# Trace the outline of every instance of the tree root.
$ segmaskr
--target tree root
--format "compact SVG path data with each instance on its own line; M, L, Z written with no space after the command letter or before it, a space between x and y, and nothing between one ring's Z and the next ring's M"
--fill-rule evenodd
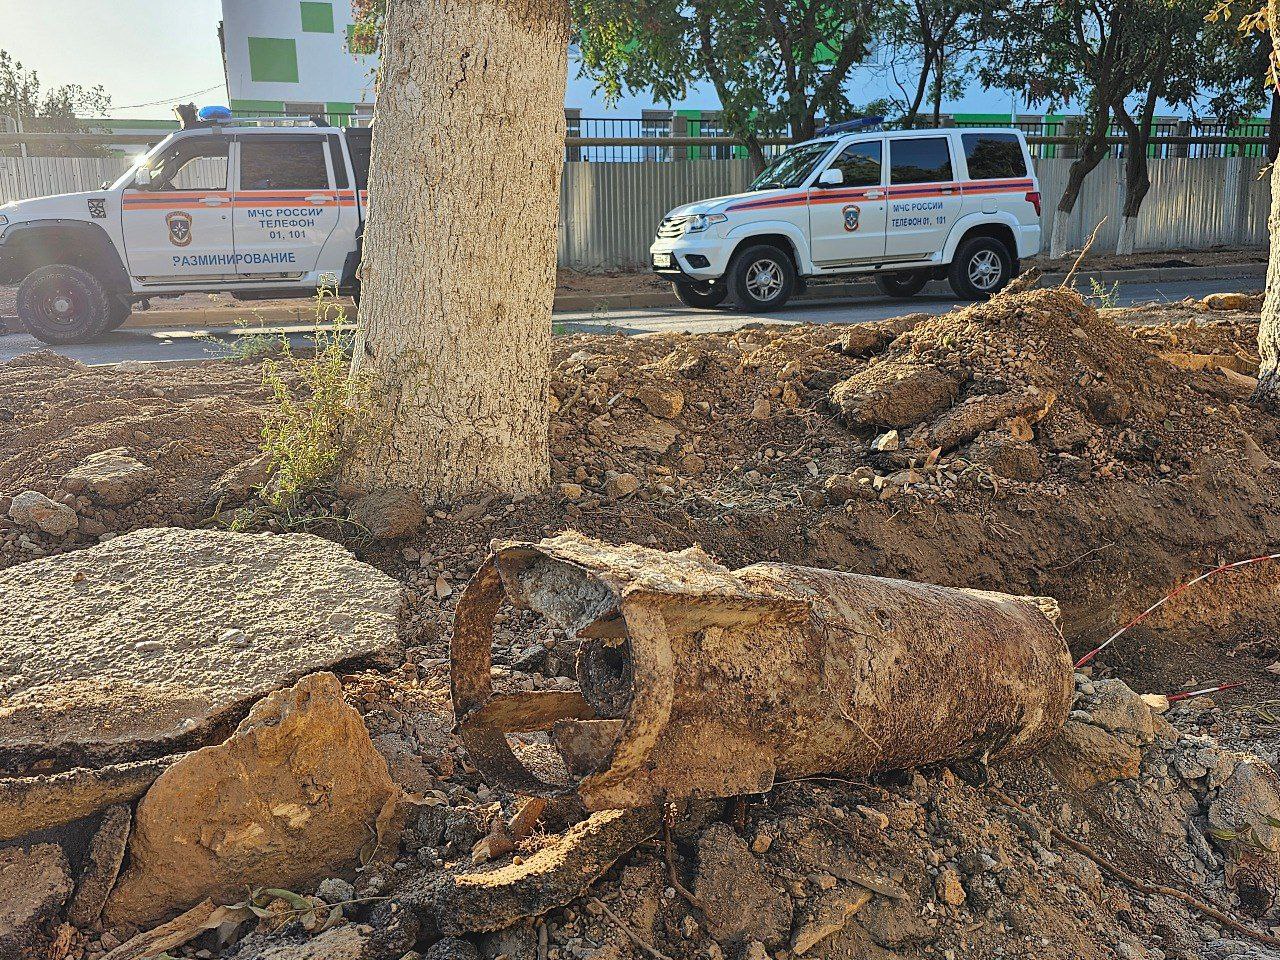
M1054 838L1137 891L1147 895L1161 895L1181 902L1202 915L1216 921L1222 926L1254 941L1272 947L1280 947L1280 938L1257 930L1201 900L1181 890L1163 885L1148 883L1111 862L1086 845L1045 821L1048 830ZM1030 818L1036 818L1026 807L993 786L987 786L989 794L1005 805Z
M607 917L612 920L619 929L623 933L645 953L655 960L672 960L669 957L648 944L621 918L601 901L597 898L593 898L590 902L598 906Z

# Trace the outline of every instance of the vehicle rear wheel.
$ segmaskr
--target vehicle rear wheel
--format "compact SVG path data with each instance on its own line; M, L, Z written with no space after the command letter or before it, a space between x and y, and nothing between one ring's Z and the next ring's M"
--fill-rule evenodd
M738 254L730 268L727 285L738 308L745 311L766 312L781 308L792 296L796 283L796 271L790 257L783 251L772 245L761 244L747 249Z
M723 284L696 283L687 281L673 281L672 286L677 299L686 306L698 309L710 309L720 306L728 296L728 288Z
M109 297L103 284L97 277L82 268L67 264L53 264L36 269L19 284L16 300L17 315L24 329L33 336L48 344L67 344L89 341L101 335L107 328L111 315Z
M103 332L110 332L116 330L128 320L132 313L132 303L115 297L109 297L109 312L108 321Z
M961 243L949 268L948 281L958 297L968 300L985 300L997 293L1010 282L1013 276L1013 258L1003 243L989 237L974 237Z
M886 296L897 299L904 299L912 297L921 291L929 280L929 271L908 271L894 273L878 274L874 277L874 281L879 290Z

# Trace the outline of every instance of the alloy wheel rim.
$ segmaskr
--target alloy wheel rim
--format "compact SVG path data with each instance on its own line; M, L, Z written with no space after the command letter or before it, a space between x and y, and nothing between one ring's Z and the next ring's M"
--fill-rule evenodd
M780 266L772 260L760 260L752 264L748 269L746 277L746 288L753 298L761 302L766 302L777 297L783 286L783 278Z
M975 288L986 291L994 288L1002 278L1003 267L998 255L993 250L981 250L972 257L968 266L968 278Z

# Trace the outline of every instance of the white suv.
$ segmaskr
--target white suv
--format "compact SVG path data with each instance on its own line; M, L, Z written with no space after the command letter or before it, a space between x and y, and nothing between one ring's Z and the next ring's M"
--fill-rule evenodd
M675 209L663 221L650 251L653 271L672 280L677 297L688 306L712 309L730 298L742 310L765 311L779 308L810 278L871 273L880 291L894 298L911 297L931 279L946 277L959 297L982 300L1000 290L1017 273L1019 260L1039 253L1041 239L1039 186L1023 134L1006 128L849 133L865 120L826 128L816 139L795 146L772 162L743 194L702 201Z

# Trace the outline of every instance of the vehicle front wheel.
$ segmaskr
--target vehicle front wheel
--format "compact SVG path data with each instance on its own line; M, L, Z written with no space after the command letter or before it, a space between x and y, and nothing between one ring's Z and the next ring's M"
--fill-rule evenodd
M949 284L958 297L968 300L985 300L997 293L1010 282L1013 276L1013 259L1005 245L989 237L974 237L961 243L949 268L948 275Z
M886 296L896 299L907 299L919 293L929 281L929 271L909 271L893 273L878 274L874 277L874 281L879 290Z
M796 286L796 270L789 256L775 246L762 244L748 248L737 255L730 269L727 285L738 308L745 311L766 312L778 309L788 302Z
M111 307L107 291L99 279L82 268L67 264L53 264L36 269L19 284L16 300L16 310L19 320L26 331L43 342L56 345L89 341L101 335L106 329L111 317Z
M687 281L674 281L672 284L675 295L680 302L689 307L699 309L710 309L720 306L728 296L728 288L723 284L694 283Z

